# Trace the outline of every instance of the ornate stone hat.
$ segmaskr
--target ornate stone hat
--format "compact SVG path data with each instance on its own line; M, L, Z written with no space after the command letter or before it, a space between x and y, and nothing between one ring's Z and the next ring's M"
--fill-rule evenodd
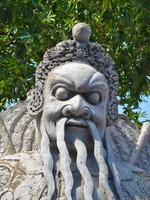
M45 81L49 72L56 67L68 62L74 62L85 63L90 65L98 71L102 73L108 81L109 89L109 101L107 107L107 118L109 122L113 122L117 118L118 110L117 92L118 86L118 76L114 68L114 64L112 60L106 53L101 45L93 42L89 42L91 31L90 27L84 23L79 23L74 26L72 30L73 40L68 40L60 42L56 46L52 48L47 50L43 57L43 61L41 61L37 67L35 77L35 87L31 95L30 102L28 108L30 115L34 118L38 117L42 111L43 101L43 96Z

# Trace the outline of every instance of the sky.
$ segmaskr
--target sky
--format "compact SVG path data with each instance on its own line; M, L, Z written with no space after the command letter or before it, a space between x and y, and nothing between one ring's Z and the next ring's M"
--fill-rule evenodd
M140 107L141 109L136 110L139 111L147 113L145 114L147 115L143 118L142 116L140 119L141 123L142 122L149 120L150 120L150 95L149 97L145 97L143 102L141 104L140 102ZM123 112L123 107L121 106L119 106L119 114L122 114Z

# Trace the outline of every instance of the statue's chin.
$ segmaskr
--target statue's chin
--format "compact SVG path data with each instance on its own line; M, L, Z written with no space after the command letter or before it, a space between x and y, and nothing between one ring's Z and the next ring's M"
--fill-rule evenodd
M74 143L76 139L77 141L77 139L83 142L87 148L88 150L92 149L93 145L93 141L90 131L88 127L77 126L73 125L66 125L65 130L65 140L69 150L73 150L73 151L75 150Z

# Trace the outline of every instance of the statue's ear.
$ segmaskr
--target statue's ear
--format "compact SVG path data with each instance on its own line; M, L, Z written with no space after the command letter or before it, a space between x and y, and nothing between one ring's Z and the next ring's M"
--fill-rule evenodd
M36 88L34 89L33 89L29 92L27 96L28 104L27 106L28 112L32 118L36 119L40 117L42 113L43 109L43 100L44 102L43 95L43 91L39 89L41 88Z

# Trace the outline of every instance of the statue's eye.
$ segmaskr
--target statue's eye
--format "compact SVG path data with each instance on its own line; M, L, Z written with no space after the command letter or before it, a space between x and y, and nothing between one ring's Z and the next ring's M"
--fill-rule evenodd
M62 101L67 100L71 97L70 91L68 90L64 87L59 87L55 90L54 95L57 99Z
M91 104L95 105L101 102L102 98L100 93L98 92L91 92L87 94L86 95L85 99L86 97L86 101L87 101Z

